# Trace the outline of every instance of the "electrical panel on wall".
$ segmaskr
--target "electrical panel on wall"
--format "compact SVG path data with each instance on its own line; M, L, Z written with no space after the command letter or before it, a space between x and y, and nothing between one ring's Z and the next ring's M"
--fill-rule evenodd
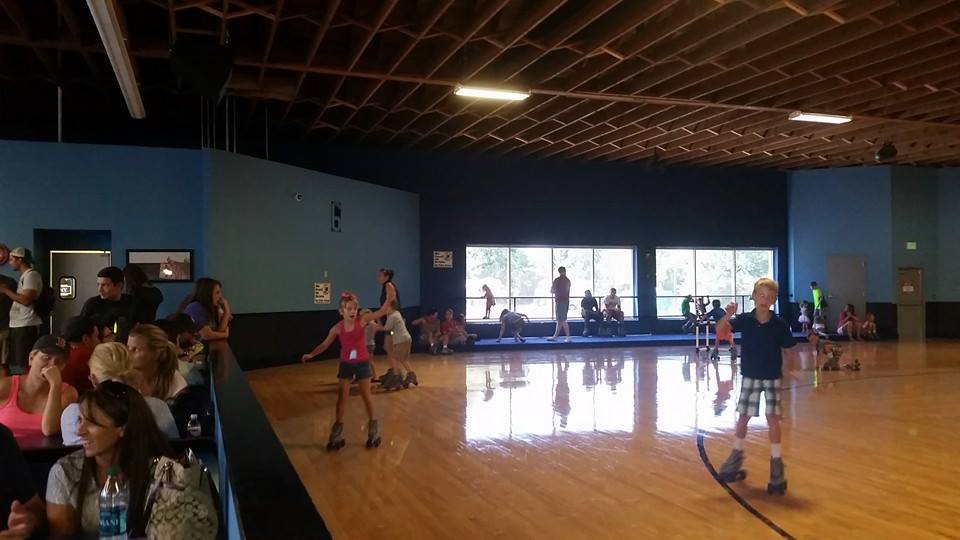
M331 232L341 232L341 222L342 216L341 203L338 201L331 201Z

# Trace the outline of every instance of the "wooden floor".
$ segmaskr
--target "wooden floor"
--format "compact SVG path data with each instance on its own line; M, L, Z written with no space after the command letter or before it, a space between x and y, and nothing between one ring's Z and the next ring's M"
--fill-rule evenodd
M384 443L375 451L364 448L366 421L359 396L348 402L345 433L348 445L336 454L324 451L336 398L334 361L254 371L247 376L317 507L336 539L404 538L736 538L960 538L960 341L919 344L847 344L844 359L860 359L862 372L815 372L810 345L802 344L786 355L783 450L789 489L784 497L766 494L770 450L762 417L751 423L746 447L748 478L728 492L711 475L707 463L717 468L729 452L739 383L725 357L717 367L693 363L692 346L461 354L447 357L414 357L420 388L374 395Z

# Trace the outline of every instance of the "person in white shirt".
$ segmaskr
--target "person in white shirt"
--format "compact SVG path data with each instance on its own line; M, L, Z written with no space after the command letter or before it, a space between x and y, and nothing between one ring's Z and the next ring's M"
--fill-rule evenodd
M604 298L604 312L606 320L614 319L623 324L624 316L620 300L616 293L617 292L615 288L610 288L610 294Z
M387 389L397 388L401 386L408 387L412 384L418 387L419 381L408 360L411 350L412 338L405 326L404 319L398 309L399 305L396 300L392 300L389 306L389 311L384 325L378 328L377 332L386 332L392 338L390 347L387 351L390 368L381 380L381 385ZM404 377L401 368L407 372Z
M35 310L35 302L43 288L43 281L39 272L32 268L32 253L26 248L18 247L10 251L9 264L15 271L21 274L16 292L0 284L0 293L8 297L12 302L9 314L9 342L8 375L19 375L25 373L28 357L34 342L39 338L42 320Z

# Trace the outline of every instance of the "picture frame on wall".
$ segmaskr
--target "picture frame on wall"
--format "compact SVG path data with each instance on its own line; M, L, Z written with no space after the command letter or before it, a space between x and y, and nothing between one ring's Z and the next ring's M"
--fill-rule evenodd
M127 250L127 264L136 264L143 270L149 280L155 283L174 283L191 282L195 280L194 274L193 249L139 249L137 250Z

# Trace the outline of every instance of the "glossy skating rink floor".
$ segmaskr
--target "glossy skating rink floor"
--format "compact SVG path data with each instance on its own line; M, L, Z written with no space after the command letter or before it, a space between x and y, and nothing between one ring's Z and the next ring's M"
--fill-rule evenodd
M374 451L364 448L366 421L360 396L351 398L346 413L346 447L333 454L324 450L336 399L336 362L330 361L254 371L247 376L331 533L338 539L401 538L421 539L526 538L844 538L883 539L960 538L960 342L886 343L846 344L843 361L859 359L861 372L817 372L810 344L800 344L785 355L783 454L789 486L785 496L768 495L769 447L763 416L751 422L746 445L748 479L725 488L710 473L724 460L731 447L739 374L725 354L717 365L696 361L692 346L473 353L441 357L414 355L413 362L422 383L418 388L374 395L384 444ZM385 370L385 357L377 356L379 370Z

